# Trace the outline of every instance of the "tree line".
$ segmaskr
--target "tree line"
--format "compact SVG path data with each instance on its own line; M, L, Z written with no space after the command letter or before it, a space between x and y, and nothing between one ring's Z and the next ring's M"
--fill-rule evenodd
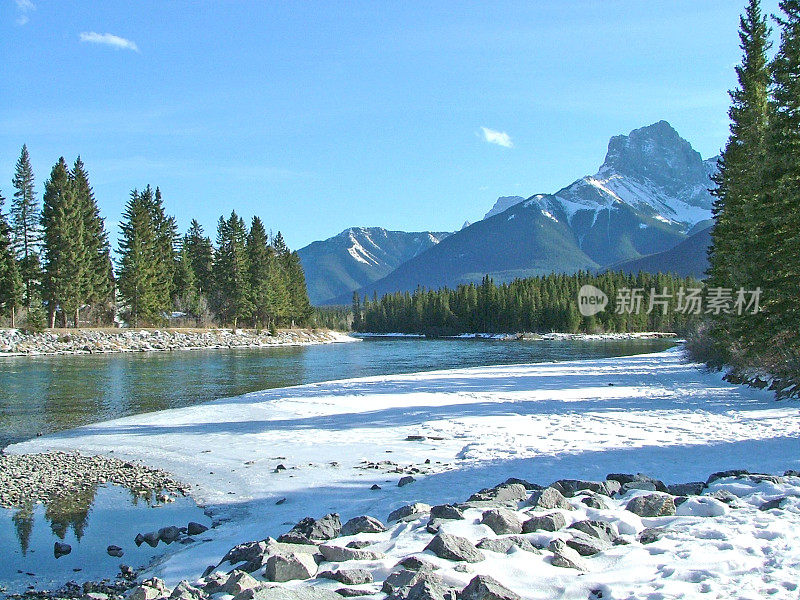
M306 324L312 313L299 256L288 248L280 232L272 237L259 217L254 217L249 226L234 212L219 219L215 246L195 219L185 234L179 235L176 219L166 213L159 187L132 190L122 216L116 266L112 260L108 236L84 165L79 156L71 168L63 157L58 160L45 183L41 207L36 196L34 175L27 147L23 145L12 182L14 192L8 216L3 209L5 200L0 192L0 316L8 318L14 328L19 314L23 314L25 326L34 330L44 324L77 327L81 321L94 325L111 325L118 313L130 326L161 325L175 319L198 326L216 323L236 327L243 323L258 328Z
M411 333L433 335L457 335L463 333L569 332L576 333L655 331L684 332L698 317L693 307L689 311L683 293L704 288L697 280L664 274L608 272L597 275L583 272L572 275L558 274L522 279L497 285L487 276L478 284L459 285L456 289L444 288L436 290L418 289L412 293L395 293L369 299L353 295L353 330L380 333ZM579 292L584 285L593 285L608 297L608 306L596 314L583 317L579 310Z
M757 314L722 313L710 317L690 346L696 356L714 366L728 365L743 373L769 373L789 388L800 383L800 185L800 9L800 0L781 0L781 15L773 18L781 36L777 50L771 58L771 27L757 0L750 0L741 18L739 32L742 61L736 68L738 86L730 92L730 136L722 153L716 180L714 215L715 221L710 252L709 284L731 288L760 289L762 310Z

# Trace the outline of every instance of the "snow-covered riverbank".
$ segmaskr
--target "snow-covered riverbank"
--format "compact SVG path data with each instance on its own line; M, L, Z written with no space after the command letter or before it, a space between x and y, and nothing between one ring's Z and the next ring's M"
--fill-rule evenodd
M670 483L704 480L712 472L736 467L775 474L800 467L800 412L796 403L775 403L770 392L732 385L683 361L678 350L655 354L579 362L479 368L342 381L266 391L198 406L131 417L87 427L9 447L7 452L38 452L55 449L108 453L168 470L184 482L195 482L194 496L228 522L213 530L212 541L183 548L153 570L170 582L197 577L238 542L278 536L303 517L338 512L344 520L367 513L384 520L391 511L414 501L435 504L463 501L475 491L514 476L544 485L563 478L603 480L608 473L643 472ZM782 580L800 561L799 509L795 500L779 510L792 520L787 528L755 508L711 517L688 516L664 520L671 542L650 553L633 544L589 558L589 573L553 570L544 554L528 565L523 554L469 565L470 573L490 573L524 597L585 597L594 585L640 597L657 590L661 597L691 597L708 590L719 597L742 588L755 597L774 589L773 597L791 596ZM428 517L419 523L395 526L387 537L386 562L415 550ZM759 502L777 494L800 495L800 486L791 478L781 489L747 489ZM446 526L451 533L475 536L470 519ZM608 518L626 519L625 498L613 501ZM699 560L713 552L725 552L725 560ZM409 474L417 481L399 488L397 480ZM581 514L582 518L601 518L602 513Z
M250 348L319 344L356 341L356 339L337 332L325 330L280 330L273 336L268 331L216 329L171 330L122 329L116 330L90 329L67 330L60 332L24 333L16 329L1 329L0 334L0 356L141 352L201 349Z

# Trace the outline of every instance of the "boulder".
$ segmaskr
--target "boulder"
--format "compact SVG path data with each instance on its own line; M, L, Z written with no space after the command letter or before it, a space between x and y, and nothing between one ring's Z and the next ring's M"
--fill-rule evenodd
M340 569L335 571L325 571L318 574L316 577L334 580L347 585L359 585L373 582L373 577L371 573L364 569Z
M602 495L593 493L586 495L580 495L580 502L590 508L601 510L605 510L609 509L608 504L602 499Z
M192 536L199 535L207 531L208 527L202 524L195 522L189 522L187 527L187 531L188 535Z
M158 532L149 532L142 535L142 540L149 545L154 548L158 545L160 538Z
M71 546L68 544L56 541L54 544L54 548L53 553L55 558L57 559L63 556L70 554L72 550Z
M490 527L496 535L517 534L522 532L522 523L515 513L506 509L498 508L485 511L482 516L481 523Z
M322 544L319 548L325 560L332 562L342 562L352 560L378 560L384 558L384 554L379 552L365 549L358 549Z
M606 495L610 495L604 482L589 481L570 479L562 479L553 483L550 487L556 489L565 497L573 497L580 491L587 490Z
M526 489L530 491L543 489L543 486L536 484L520 478L511 477L506 480L503 484L519 484L523 485Z
M394 594L388 597L391 600L457 600L457 590L447 587L441 580L437 581L424 579L419 581L409 588L402 594Z
M341 530L341 524L339 515L335 513L330 513L319 519L315 519L311 517L306 517L296 524L289 533L294 533L313 541L325 541L339 537ZM278 541L288 541L288 539L284 540L280 538Z
M568 530L576 530L610 544L616 544L620 542L619 532L616 526L612 523L603 521L589 520L584 520L573 523Z
M663 528L646 528L641 531L637 537L637 540L642 544L649 544L654 542L658 540L663 536L664 532Z
M219 588L219 592L235 596L245 590L254 589L263 585L246 572L239 570L233 570L225 581Z
M204 591L192 585L187 580L182 580L174 589L170 597L171 600L204 600L209 597Z
M571 538L566 540L567 546L577 551L582 556L591 556L608 549L612 547L612 544L587 534L581 531L573 530Z
M170 527L165 527L158 530L158 539L162 541L167 544L170 544L179 539L181 534L179 529L175 526L168 526Z
M107 555L117 558L121 558L124 554L124 550L120 547L115 545L109 545L107 548Z
M373 542L365 540L352 540L346 544L346 548L361 549L370 546Z
M414 520L420 516L429 513L431 509L430 505L422 503L414 503L399 508L391 512L388 516L388 521L407 521Z
M786 497L779 497L781 498L776 498L765 502L760 505L759 508L760 511L764 511L781 508L781 506L786 499Z
M525 486L520 483L504 483L495 487L484 489L472 495L468 500L470 502L490 502L502 504L515 504L527 499L529 493Z
M407 485L415 482L417 480L412 476L408 475L401 478L398 482L398 487L403 487Z
M521 600L519 595L507 588L491 577L487 575L476 575L470 582L459 594L459 600Z
M372 591L367 591L363 589L342 587L337 589L336 592L338 595L346 598L361 597L363 596L372 595Z
M671 484L667 486L667 492L674 496L680 496L701 495L707 485L703 482L689 482L685 483Z
M531 495L529 503L536 509L550 510L554 509L573 510L573 508L562 494L551 486L540 491L536 491Z
M632 490L657 491L657 487L653 482L649 481L633 481L622 484L620 492L623 495L627 493Z
M464 519L464 511L460 508L454 505L448 504L434 506L429 510L432 518L456 520L460 520Z
M634 474L618 473L612 473L607 475L606 479L619 482L623 487L627 484L636 482L643 483L652 483L655 491L666 492L668 491L666 485L661 481L641 473ZM631 489L648 489L643 487L636 488L632 487Z
M566 545L565 541L558 539L554 539L550 544L548 548L554 555L551 564L557 567L570 568L582 571L586 571L587 567L585 562L579 553L575 550Z
M438 533L424 549L429 550L439 557L442 558L455 561L476 562L483 561L485 557L468 539L461 537L445 533Z
M479 541L477 548L484 550L505 554L516 548L533 553L538 553L538 549L526 538L522 536L511 536L502 538L485 538Z
M431 518L426 525L426 531L432 534L437 534L440 530L444 522L442 519L435 518Z
M673 498L671 496L662 494L648 494L631 499L626 506L626 510L643 517L657 517L674 515L676 510Z
M706 480L706 485L709 485L714 482L718 480L723 478L736 477L740 477L743 475L748 475L749 471L745 469L732 469L728 470L712 473Z
M563 514L556 512L539 516L535 516L524 522L522 532L527 533L535 532L541 530L554 532L566 526L566 520Z
M398 564L408 570L417 571L423 569L434 570L439 569L435 565L416 556L410 556L401 560Z
M160 598L164 598L168 595L163 591L143 584L133 588L128 597L128 600L155 600Z
M423 567L418 569L404 569L390 573L383 582L382 587L382 592L391 595L404 596L403 590L407 590L417 583L422 580L430 580L436 582L441 582L441 578L433 572L433 568L428 562Z
M261 541L253 541L240 544L230 549L219 563L227 562L234 564L242 562L252 562L260 558L266 553L267 547L267 540Z
M285 582L295 580L304 580L313 577L317 571L317 564L312 555L303 553L292 553L290 554L274 554L268 557L266 563L265 576L269 581L278 582Z
M364 533L377 533L386 531L385 525L378 520L370 516L358 516L349 520L341 527L341 536L349 536Z
M289 588L276 586L274 587L263 587L253 591L245 596L233 598L235 600L341 600L342 596L328 589L309 586Z

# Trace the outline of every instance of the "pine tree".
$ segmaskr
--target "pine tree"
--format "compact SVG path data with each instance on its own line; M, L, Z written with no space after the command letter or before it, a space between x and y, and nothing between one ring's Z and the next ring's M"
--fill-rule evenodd
M12 329L15 325L15 314L22 301L22 282L17 263L13 250L11 240L11 228L2 209L6 199L0 193L0 314L10 316Z
M213 286L213 269L214 253L211 241L204 233L202 226L193 219L183 241L183 246L188 255L195 278L196 289L199 296L208 296Z
M15 190L11 206L11 221L13 232L13 243L16 255L20 263L20 270L24 287L24 303L27 308L31 308L37 295L36 289L41 273L39 256L38 252L41 238L40 231L40 215L34 187L34 176L27 147L23 145L16 167L15 175L12 181Z
M752 268L752 255L759 250L761 243L757 236L759 220L763 217L765 184L764 171L768 117L768 91L770 76L767 59L770 30L760 8L759 0L750 0L745 12L741 17L739 35L743 61L736 68L738 87L730 92L732 103L729 111L731 134L719 162L719 170L714 179L717 186L712 192L717 198L713 210L715 222L709 254L710 267L708 285L714 287L755 289L762 284L760 270ZM751 325L746 318L721 313L712 317L711 333L715 346L716 362L730 362L733 352L739 351Z
M83 301L95 305L108 305L114 302L114 282L113 265L110 254L110 247L103 217L102 218L89 181L89 177L82 160L78 157L73 166L71 176L77 200L83 220L85 255L87 261L82 291Z
M157 274L157 284L158 294L165 299L173 299L173 289L174 273L176 265L176 244L178 239L177 226L174 217L167 215L165 211L160 188L156 187L155 193L148 185L142 194L148 207L155 235L155 262ZM167 308L166 301L163 309Z
M233 210L227 221L221 216L218 224L216 260L214 266L215 288L215 304L217 315L223 322L232 324L235 329L239 320L248 318L252 313L251 293L249 287L249 267L246 248L247 230L245 223Z
M200 296L197 289L196 278L192 266L190 257L186 246L183 244L177 258L173 276L173 308L179 311L186 312L196 317L198 316Z
M265 324L269 326L275 315L275 310L271 304L272 296L270 292L271 262L275 260L272 250L268 244L267 234L260 217L254 216L252 220L247 240L247 253L249 268L249 284L253 309L254 326L258 327Z
M305 324L313 312L311 306L307 293L307 289L304 272L300 260L299 256L296 252L287 252L284 256L284 268L287 280L287 289L289 296L289 314L292 326Z
M138 327L140 323L157 322L161 320L160 312L164 304L159 279L161 274L157 260L159 252L157 246L157 234L152 217L152 199L133 190L124 210L119 245L119 278L118 285L121 298L127 306L127 317L132 327Z
M42 284L43 296L48 308L49 326L54 328L56 312L59 308L64 311L64 315L74 315L74 325L78 327L78 312L86 293L86 276L88 264L84 232L84 222L82 208L79 203L66 161L61 157L52 170L50 177L45 184L42 215L44 272Z

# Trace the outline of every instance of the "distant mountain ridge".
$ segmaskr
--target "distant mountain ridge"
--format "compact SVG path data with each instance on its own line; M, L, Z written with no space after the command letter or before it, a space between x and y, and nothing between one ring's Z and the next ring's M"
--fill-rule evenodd
M337 297L346 295L389 274L401 264L425 251L448 236L449 232L413 232L391 231L377 227L354 227L326 240L314 242L298 251L305 274L311 304L320 304Z
M362 287L358 293L370 295L412 290L419 286L434 288L478 281L487 274L499 282L553 272L571 273L581 269L594 270L660 253L675 247L711 218L713 199L709 191L718 158L704 160L665 120L610 139L604 162L595 175L582 177L554 194L538 194L519 202L517 197L502 197L484 219L459 231L402 264L383 278Z

